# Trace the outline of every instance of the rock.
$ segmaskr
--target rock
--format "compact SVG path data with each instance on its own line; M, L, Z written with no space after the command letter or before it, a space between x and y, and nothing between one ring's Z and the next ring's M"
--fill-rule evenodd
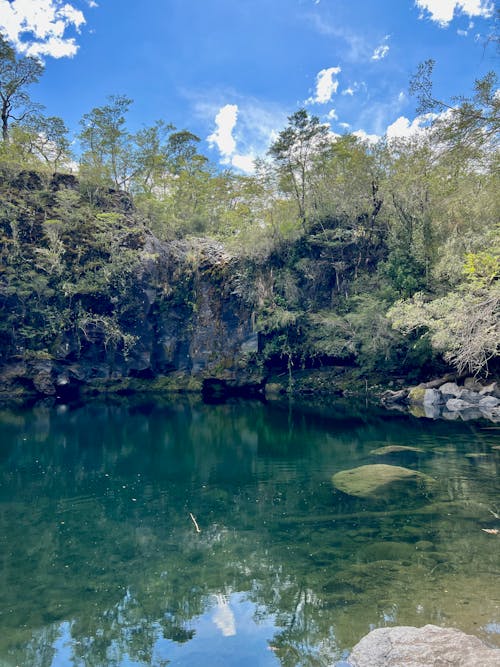
M354 648L349 658L349 662L352 667L441 667L447 665L455 667L498 667L500 663L500 649L490 648L479 639L455 629L427 625L421 628L400 626L389 628L382 628L374 630L364 637Z
M452 382L447 382L439 387L439 390L443 396L447 396L458 397L463 388L460 388L456 383Z
M425 389L423 401L424 406L433 406L442 404L444 401L443 397L440 391L432 388L427 388L429 389Z
M492 395L498 398L500 398L500 389L498 386L497 382L493 382L488 385L485 386L480 389L479 394L482 396L488 395Z
M465 388L471 391L478 392L482 389L482 386L475 377L467 377L464 381L464 388Z
M405 388L397 391L388 390L384 392L381 398L382 402L386 404L400 403L405 402L408 396L409 390Z
M466 389L462 389L459 393L456 398L463 400L471 404L476 405L479 403L481 397L480 397L479 393Z
M454 399L449 399L446 403L446 407L448 411L453 412L460 411L475 407L475 405L471 403L461 399L456 398Z
M370 451L370 453L379 456L391 455L394 454L407 452L410 453L425 453L423 449L414 447L398 445L389 445L383 447L377 448Z
M421 386L411 388L408 394L408 401L413 404L423 404L424 399L426 390L425 388Z
M479 408L487 410L498 407L500 404L500 399L493 396L484 396L480 399L479 404Z
M434 484L434 480L422 473L404 467L382 464L373 464L339 472L332 476L332 483L337 489L349 495L364 498L382 498L387 495L403 490L407 492L414 490L426 490Z
M441 413L443 405L442 404L438 405L423 405L424 411L424 416L429 419L437 419L441 417Z

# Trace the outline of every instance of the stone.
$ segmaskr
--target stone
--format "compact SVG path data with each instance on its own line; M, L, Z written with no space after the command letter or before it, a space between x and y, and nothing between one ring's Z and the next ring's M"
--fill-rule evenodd
M408 401L413 404L423 404L424 399L426 390L425 388L421 386L411 388L408 394Z
M456 398L463 400L472 404L478 404L481 398L479 393L466 389L462 389Z
M493 396L487 395L489 396L484 396L480 399L479 404L479 408L489 410L489 409L498 407L500 404L500 399Z
M453 412L460 411L475 407L475 405L464 400L456 398L457 399L449 399L446 403L446 407L448 411Z
M399 466L379 464L361 466L357 468L342 471L333 475L332 480L334 487L348 495L364 498L370 498L379 499L403 489L407 492L411 490L427 490L435 484L434 480L423 473Z
M382 456L395 454L407 452L410 453L425 453L423 449L409 446L397 445L388 445L383 447L382 447L371 450L370 453L378 456Z
M478 392L482 389L482 386L475 377L467 377L464 381L464 388L465 388L471 391Z
M443 396L452 396L457 397L463 389L459 387L456 383L452 382L447 382L439 387L439 390Z
M390 628L381 628L373 630L357 643L347 661L353 667L442 667L446 666L461 667L498 667L500 663L500 649L490 648L478 638L451 628L443 628L433 625L427 625L421 628L398 626Z
M492 395L496 397L500 397L500 389L498 386L497 382L493 382L481 388L479 392L481 396L490 395Z
M427 388L429 389L425 389L424 396L423 400L424 406L433 406L442 404L444 401L443 397L440 391L432 388Z

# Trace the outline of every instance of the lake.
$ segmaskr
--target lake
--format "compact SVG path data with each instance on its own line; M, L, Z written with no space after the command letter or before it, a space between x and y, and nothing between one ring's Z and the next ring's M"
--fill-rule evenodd
M0 409L0 666L58 667L215 666L327 666L343 661L354 644L375 626L434 624L455 627L500 646L500 535L488 532L500 528L499 427L489 423L431 421L351 403L323 405L235 401L211 406L196 400L148 397L93 400L81 405L37 404L30 408ZM432 478L433 484L410 494L403 485L379 497L354 496L335 488L331 477L342 470L382 463L416 470Z

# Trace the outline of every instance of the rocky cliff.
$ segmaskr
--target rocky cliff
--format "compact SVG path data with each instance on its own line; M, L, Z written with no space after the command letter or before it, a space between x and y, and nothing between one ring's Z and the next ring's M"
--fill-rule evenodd
M5 176L1 184L3 200L0 222L2 231L0 306L4 315L0 344L0 389L3 394L34 392L45 395L68 395L85 386L128 390L140 387L142 380L156 381L156 387L197 388L213 379L237 391L261 387L262 379L259 369L251 364L259 338L254 330L251 291L242 289L239 263L219 243L205 239L159 241L145 226L125 194L108 191L90 206L81 198L75 178L58 176L45 183L37 173L25 173L10 181Z

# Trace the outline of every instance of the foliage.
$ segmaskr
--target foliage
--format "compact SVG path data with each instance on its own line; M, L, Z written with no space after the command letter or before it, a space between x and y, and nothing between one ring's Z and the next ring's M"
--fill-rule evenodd
M464 289L453 291L440 298L427 301L422 293L415 294L412 300L398 302L390 309L388 314L395 328L406 334L418 330L426 332L434 349L443 354L444 358L455 366L460 373L467 372L476 374L488 371L488 364L500 351L500 286L496 283L489 290L481 289L470 291Z

